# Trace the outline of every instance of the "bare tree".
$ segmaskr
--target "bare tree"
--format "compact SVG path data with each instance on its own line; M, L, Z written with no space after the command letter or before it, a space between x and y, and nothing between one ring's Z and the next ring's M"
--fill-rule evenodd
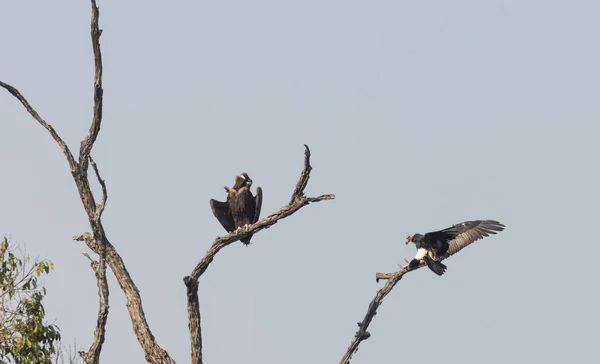
M103 74L100 38L102 31L99 27L99 10L95 0L91 0L91 36L95 64L93 117L88 133L81 143L77 161L67 145L51 125L44 120L21 93L14 87L0 80L0 85L20 101L33 118L48 131L64 153L88 218L92 233L87 232L74 237L73 240L82 241L99 257L98 262L90 258L92 268L96 276L99 294L99 312L93 342L87 352L79 351L81 358L88 364L98 364L105 336L105 328L109 311L108 297L109 293L106 278L106 265L110 267L127 299L127 307L135 334L148 362L153 363L174 363L168 352L157 343L146 320L139 291L115 247L111 244L103 227L101 219L108 197L107 187L100 175L98 167L91 157L91 152L99 133L102 121L103 101L102 74ZM306 145L304 168L289 203L274 213L244 229L237 230L223 237L217 238L203 257L189 275L184 278L187 289L188 313L192 358L192 364L202 364L202 346L198 292L198 280L221 249L247 236L254 234L275 224L281 219L288 217L310 203L334 199L334 195L330 194L314 197L305 197L304 192L311 175L310 151ZM98 204L88 181L88 168L90 164L102 189L102 196Z

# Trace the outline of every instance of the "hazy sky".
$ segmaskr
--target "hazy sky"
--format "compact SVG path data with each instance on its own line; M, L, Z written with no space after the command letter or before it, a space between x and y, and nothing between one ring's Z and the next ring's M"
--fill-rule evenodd
M442 278L424 268L405 277L384 302L352 363L437 362L453 363L590 362L596 355L599 319L597 219L599 215L600 99L600 3L596 1L188 1L99 1L104 61L105 110L101 133L92 153L108 185L109 199L103 219L108 238L119 251L141 293L148 321L158 341L178 363L190 362L184 281L222 228L209 210L209 198L225 199L224 185L232 185L236 174L247 172L264 191L263 217L287 203L302 168L303 142L312 148L314 169L307 194L335 193L338 199L309 206L273 227L254 236L250 248L237 243L222 251L201 279L200 296L205 363L338 363L377 289L374 273L392 271L416 250L404 244L405 234L440 229L465 220L493 218L508 226L503 233L480 241L447 261L448 270ZM10 94L0 89L0 231L35 255L54 260L57 269L47 278L47 316L61 327L65 342L90 346L99 304L96 283L82 244L70 238L90 229L63 154L48 134ZM0 80L15 85L76 152L89 127L92 111L93 60L89 33L90 5L88 1L0 1ZM102 361L106 363L143 363L145 359L131 327L123 293L110 272L110 312Z

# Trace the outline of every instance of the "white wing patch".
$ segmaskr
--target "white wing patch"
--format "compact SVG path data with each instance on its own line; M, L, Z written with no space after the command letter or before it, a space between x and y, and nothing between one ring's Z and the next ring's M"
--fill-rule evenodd
M424 257L428 255L428 250L423 248L418 248L417 253L414 258L415 259L421 261Z

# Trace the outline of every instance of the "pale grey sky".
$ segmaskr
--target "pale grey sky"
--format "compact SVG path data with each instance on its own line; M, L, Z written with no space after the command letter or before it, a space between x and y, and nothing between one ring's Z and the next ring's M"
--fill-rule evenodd
M111 194L103 221L109 238L121 254L141 292L148 321L159 343L180 363L190 362L183 279L223 229L210 212L208 199L225 197L223 187L245 170L264 191L263 217L287 203L302 166L303 142L312 148L314 169L307 194L335 193L338 199L313 205L254 237L249 249L237 243L221 252L200 282L205 363L338 363L377 289L374 272L395 270L404 257L414 256L414 247L404 245L405 234L444 228L463 220L494 218L508 226L504 232L479 242L447 261L448 271L441 279L425 268L405 277L386 299L352 363L388 363L419 360L426 363L589 362L596 356L599 300L595 257L600 254L595 230L599 201L600 51L598 46L600 3L593 1L300 1L158 2L100 0L105 94L104 123L93 153ZM47 315L61 327L65 341L89 346L95 324L98 298L94 275L82 253L88 250L70 237L90 229L61 149L4 89L0 94L0 232L57 265L48 279ZM17 87L76 151L91 121L93 64L89 32L90 4L86 1L5 1L0 2L0 79ZM132 330L122 293L110 272L110 312L102 360L106 363L144 363L143 355Z

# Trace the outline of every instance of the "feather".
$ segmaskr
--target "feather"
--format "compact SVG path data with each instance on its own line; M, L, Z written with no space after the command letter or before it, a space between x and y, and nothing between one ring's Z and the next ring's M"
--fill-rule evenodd
M449 243L449 249L445 254L441 256L439 260L447 259L449 257L457 253L464 248L476 241L488 236L504 230L505 225L493 220L479 220L475 221L469 221L457 224L447 230L452 230L455 236Z
M261 187L257 187L256 191L255 204L255 212L254 216L253 223L255 223L259 220L262 204L262 191Z
M233 219L229 210L229 206L227 202L223 202L214 200L215 199L210 199L210 206L213 214L221 224L226 231L230 232L235 230L235 227Z
M442 230L427 233L423 235L419 234L409 235L406 242L413 242L416 246L418 255L413 258L419 261L423 260L432 271L440 276L446 271L446 266L440 262L457 253L467 246L480 239L504 230L505 226L494 220L477 220L463 222Z

